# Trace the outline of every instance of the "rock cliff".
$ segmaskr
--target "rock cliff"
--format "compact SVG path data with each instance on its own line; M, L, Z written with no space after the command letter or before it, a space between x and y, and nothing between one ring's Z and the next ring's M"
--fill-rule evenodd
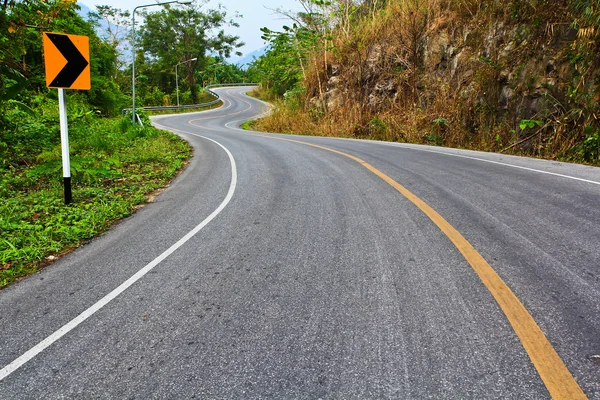
M390 5L381 20L355 31L354 36L336 42L327 68L313 71L307 80L307 108L322 119L318 124L337 124L351 130L351 136L440 144L500 151L507 151L547 157L574 158L578 155L592 162L598 159L599 104L600 97L597 41L584 27L573 23L574 18L567 3L540 1L535 4L553 8L538 11L533 17L530 9L517 10L497 3L493 11L482 2L470 12L447 6L408 7L406 2Z

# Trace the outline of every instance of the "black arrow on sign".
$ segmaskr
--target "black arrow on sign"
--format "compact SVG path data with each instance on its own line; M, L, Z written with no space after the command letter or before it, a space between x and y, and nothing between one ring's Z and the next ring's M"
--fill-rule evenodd
M47 36L65 58L67 63L50 84L49 87L53 87L70 88L73 84L88 65L88 62L72 42L68 36L56 34L47 33Z

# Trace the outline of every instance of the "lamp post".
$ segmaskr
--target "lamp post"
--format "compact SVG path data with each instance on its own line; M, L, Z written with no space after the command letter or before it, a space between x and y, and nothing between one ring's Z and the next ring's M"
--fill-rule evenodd
M214 75L214 82L217 83L217 75L218 69L217 67L221 66L224 64L220 61L212 65L214 65L214 71L213 69Z
M135 13L137 9L155 6L170 4L175 3L188 5L192 3L192 0L173 0L151 4L137 6L133 9L132 16L132 53L133 57L132 64L132 109L133 123L136 123L135 94L135 61L136 57L135 40Z
M178 108L180 104L179 102L179 98L178 79L178 65L198 60L196 59L198 58L194 58L180 62L177 64L176 65L176 89L177 103Z

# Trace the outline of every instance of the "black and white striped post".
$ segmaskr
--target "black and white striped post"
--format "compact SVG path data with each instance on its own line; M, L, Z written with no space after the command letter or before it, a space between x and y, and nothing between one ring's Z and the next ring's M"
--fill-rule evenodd
M58 89L59 111L62 155L63 171L64 201L67 206L72 202L71 174L70 169L70 157L68 133L68 127L67 114L66 101L64 89L60 88Z

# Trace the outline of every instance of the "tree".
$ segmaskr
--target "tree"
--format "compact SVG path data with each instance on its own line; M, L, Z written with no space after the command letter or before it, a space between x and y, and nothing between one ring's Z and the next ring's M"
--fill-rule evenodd
M129 11L123 11L120 9L106 5L96 5L97 12L89 12L90 21L101 31L101 35L112 49L115 54L120 53L126 53L128 49L127 45L130 41L131 37L131 16ZM123 69L125 62L122 58L116 57L114 60L114 73L113 80L118 80L119 72Z
M266 28L262 28L263 36L263 40L269 42L270 46L266 53L252 64L251 70L257 69L264 85L269 91L276 95L281 96L286 92L294 87L297 83L306 78L306 65L311 48L310 38L313 36L309 30L303 27L298 27L295 23L292 28L288 27L284 27L284 32L274 32Z
M196 72L196 75L203 84L222 83L239 83L247 80L247 74L240 66L232 64L228 64L224 59L216 57L207 57L204 69Z
M7 8L0 10L0 104L3 99L18 100L27 103L28 92L47 93L43 60L42 41L42 32L56 32L88 36L90 39L92 90L81 93L93 107L100 109L107 114L114 113L122 104L121 94L112 79L115 73L115 61L118 55L106 42L97 35L94 26L77 14L77 7L75 3L56 0L29 0L7 2ZM22 92L17 96L17 89Z
M367 18L372 19L379 13L386 0L298 0L304 11L295 13L278 8L274 11L294 22L291 27L284 26L282 32L275 32L263 27L263 39L271 44L267 53L252 65L251 72L260 76L262 81L273 94L281 95L293 89L298 89L302 84L308 97L318 96L324 108L327 103L323 101L326 91L326 84L332 58L338 50L334 45L342 39L346 41L354 35L358 20ZM288 95L301 93L303 90L294 90Z
M194 76L195 69L205 69L209 55L218 54L220 58L227 58L239 47L243 45L237 36L228 35L222 30L214 31L225 25L234 26L240 26L232 19L228 20L226 11L221 7L203 12L199 6L180 8L166 6L162 11L145 14L145 20L141 35L141 46L146 67L145 73L154 84L158 85L163 92L168 93L172 92L175 86L172 79L175 71L175 65L179 62L196 58L197 60L181 66L185 73L186 79L192 93L192 101L197 102L197 88Z

